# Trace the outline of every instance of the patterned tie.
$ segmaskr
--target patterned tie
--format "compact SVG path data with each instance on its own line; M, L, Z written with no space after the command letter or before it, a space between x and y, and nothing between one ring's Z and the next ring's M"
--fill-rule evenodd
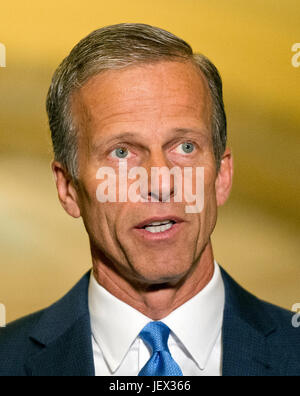
M151 322L144 327L140 334L140 336L145 343L150 347L152 351L152 355L148 361L138 374L140 376L183 376L182 372L180 368L171 355L167 344L170 332L170 328L161 322L157 321L158 322Z

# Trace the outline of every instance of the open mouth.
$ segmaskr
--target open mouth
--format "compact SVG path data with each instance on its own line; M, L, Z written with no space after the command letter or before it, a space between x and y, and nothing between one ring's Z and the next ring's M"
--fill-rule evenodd
M141 231L144 237L155 237L155 241L159 235L170 238L173 235L175 231L179 229L180 223L182 223L185 221L181 218L173 215L167 215L163 216L158 216L150 217L139 224L135 227L137 231Z
M146 225L142 227L144 229L149 232L154 233L159 233L167 231L171 229L176 222L173 220L166 220L162 221L156 221Z

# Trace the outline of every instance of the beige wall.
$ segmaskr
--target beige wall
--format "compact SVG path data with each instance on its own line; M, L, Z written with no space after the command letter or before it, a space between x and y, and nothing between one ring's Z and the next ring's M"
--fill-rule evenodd
M230 143L233 150L236 168L233 192L229 203L220 210L219 221L213 238L216 259L244 286L263 298L287 308L300 301L299 227L300 219L299 189L300 111L300 69L292 66L292 45L300 41L299 17L300 5L299 0L253 0L249 2L242 0L133 0L89 1L54 0L50 2L34 0L27 2L12 0L0 6L0 42L5 44L7 53L6 68L0 68L0 302L5 304L9 321L50 304L65 293L91 265L87 238L81 221L70 219L60 208L50 170L51 150L44 103L51 76L55 68L77 41L94 29L113 23L128 22L140 22L153 24L169 30L190 42L194 49L209 56L219 68L224 80L225 101L228 115Z

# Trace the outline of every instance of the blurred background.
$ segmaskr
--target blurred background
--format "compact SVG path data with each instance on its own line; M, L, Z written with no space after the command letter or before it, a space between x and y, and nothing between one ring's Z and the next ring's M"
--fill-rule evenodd
M292 66L292 44L300 42L300 0L179 0L85 0L19 1L11 0L0 5L0 42L5 44L7 53L6 68L0 68L0 303L5 304L9 321L49 305L66 293L91 266L88 241L82 222L68 217L58 202L50 166L52 151L45 109L45 98L54 70L77 42L93 30L106 25L124 22L138 22L156 25L175 33L190 43L195 51L204 53L217 65L223 78L225 102L228 119L229 143L233 151L235 166L234 186L230 201L220 209L218 223L213 238L216 259L243 286L261 298L289 309L300 300L300 183L299 179L300 169L300 69Z

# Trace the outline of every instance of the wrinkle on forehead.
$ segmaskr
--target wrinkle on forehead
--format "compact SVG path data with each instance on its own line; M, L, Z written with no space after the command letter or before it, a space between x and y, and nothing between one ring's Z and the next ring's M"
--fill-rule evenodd
M158 122L163 119L173 118L192 115L207 126L211 124L212 102L207 80L197 67L190 62L164 62L159 63L131 66L125 69L105 71L93 77L78 91L72 96L72 105L74 120L80 131L89 134L105 128L110 124L132 122L137 123L152 120Z

